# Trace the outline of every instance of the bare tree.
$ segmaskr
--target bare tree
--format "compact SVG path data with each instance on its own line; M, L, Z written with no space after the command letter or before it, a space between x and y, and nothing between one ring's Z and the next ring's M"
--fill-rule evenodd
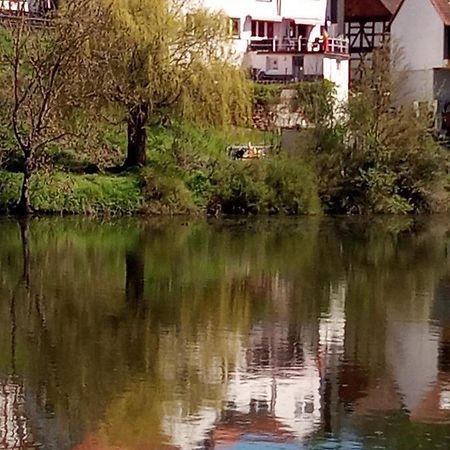
M4 31L4 38L1 44L4 48L0 59L0 96L2 105L13 130L16 143L23 156L23 180L20 199L17 205L17 213L28 214L32 212L32 206L30 200L30 179L37 166L39 155L52 143L58 142L76 132L76 113L81 110L89 111L94 103L98 89L94 77L90 76L91 68L88 63L89 43L102 28L99 24L104 16L105 11L94 2L87 0L81 0L77 2L67 2L51 20L36 22L24 13L19 20L15 19L8 23Z

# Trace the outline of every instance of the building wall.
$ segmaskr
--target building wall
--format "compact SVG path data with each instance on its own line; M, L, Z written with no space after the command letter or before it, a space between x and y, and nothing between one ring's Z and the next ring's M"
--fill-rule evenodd
M230 0L226 2L222 0L203 0L203 5L215 11L222 11L227 17L240 19L240 35L233 40L233 48L237 56L241 56L246 52L248 44L251 38L251 20L258 20L275 21L274 28L274 37L281 39L287 34L286 29L289 21L282 21L282 18L289 19L295 19L296 22L305 24L316 25L313 29L310 36L310 42L320 35L320 26L325 23L325 16L327 4L327 0L303 0L300 2L297 0L281 0L281 16L279 13L277 0L266 1L262 0Z
M293 70L292 65L292 55L286 54L260 54L253 52L249 59L251 66L260 70L264 72L269 75L291 75ZM271 63L275 58L277 61L277 67L275 68Z
M427 70L403 70L397 73L396 76L394 94L394 101L398 104L410 104L415 101L422 102L429 102L433 100L433 86L434 82L433 77L433 69Z
M203 4L209 8L216 10L222 10L227 16L244 19L248 15L252 16L254 19L269 20L276 17L280 17L277 0L229 0L225 2L222 0L203 0ZM281 0L281 16L287 18L296 19L305 24L324 24L327 5L327 0Z
M251 40L251 26L252 20L274 21L274 38L282 39L287 33L287 28L289 24L289 19L301 24L314 25L308 38L311 43L321 35L321 26L325 25L328 0L274 0L270 1L252 0L230 0L226 3L221 0L202 0L205 6L214 10L221 11L228 17L240 19L240 33L233 41L233 49L236 56L236 60L253 69L261 71L269 75L284 76L293 74L293 54L275 53L271 54L246 51ZM346 99L348 92L348 61L330 57L326 57L322 54L304 54L304 76L323 76L337 84L339 98ZM281 7L279 11L278 7L279 3Z
M349 74L349 59L344 59L340 60L335 58L323 57L323 74L324 78L333 82L336 86L336 95L339 102L345 102L348 98Z
M301 2L298 0L281 0L281 15L286 18L296 19L303 24L324 25L326 18L327 0L301 0Z
M443 67L444 61L444 25L438 13L435 9L430 0L405 0L391 26L391 34L393 49L393 66L400 75L401 81L397 95L403 104L412 100L423 101L432 101L434 96L433 83L433 68Z

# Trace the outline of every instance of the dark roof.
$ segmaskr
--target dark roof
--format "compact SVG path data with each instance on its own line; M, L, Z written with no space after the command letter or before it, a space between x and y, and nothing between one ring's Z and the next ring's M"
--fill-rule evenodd
M345 0L345 17L347 21L354 20L366 20L389 21L403 0Z

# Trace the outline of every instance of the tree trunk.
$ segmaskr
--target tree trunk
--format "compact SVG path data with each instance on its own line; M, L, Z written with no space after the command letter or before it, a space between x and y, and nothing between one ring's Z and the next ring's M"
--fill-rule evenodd
M126 167L141 166L146 164L146 130L145 126L148 118L148 105L145 103L141 103L131 107L129 110L128 121L128 140L127 157L124 166Z
M16 213L23 215L28 215L32 213L32 209L30 199L29 186L32 173L32 168L31 153L25 155L25 158L23 174L23 179L21 191L21 196L16 208Z

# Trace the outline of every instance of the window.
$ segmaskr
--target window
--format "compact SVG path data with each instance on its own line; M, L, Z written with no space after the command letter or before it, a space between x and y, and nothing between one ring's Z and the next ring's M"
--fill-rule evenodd
M239 38L240 36L240 19L238 18L230 18L230 33L232 37Z
M252 20L251 25L251 33L252 37L268 38L272 39L274 36L274 22L268 21Z
M444 36L444 59L450 59L450 27L448 26L445 27Z
M263 21L258 21L258 27L257 36L260 37L265 37L265 22Z

